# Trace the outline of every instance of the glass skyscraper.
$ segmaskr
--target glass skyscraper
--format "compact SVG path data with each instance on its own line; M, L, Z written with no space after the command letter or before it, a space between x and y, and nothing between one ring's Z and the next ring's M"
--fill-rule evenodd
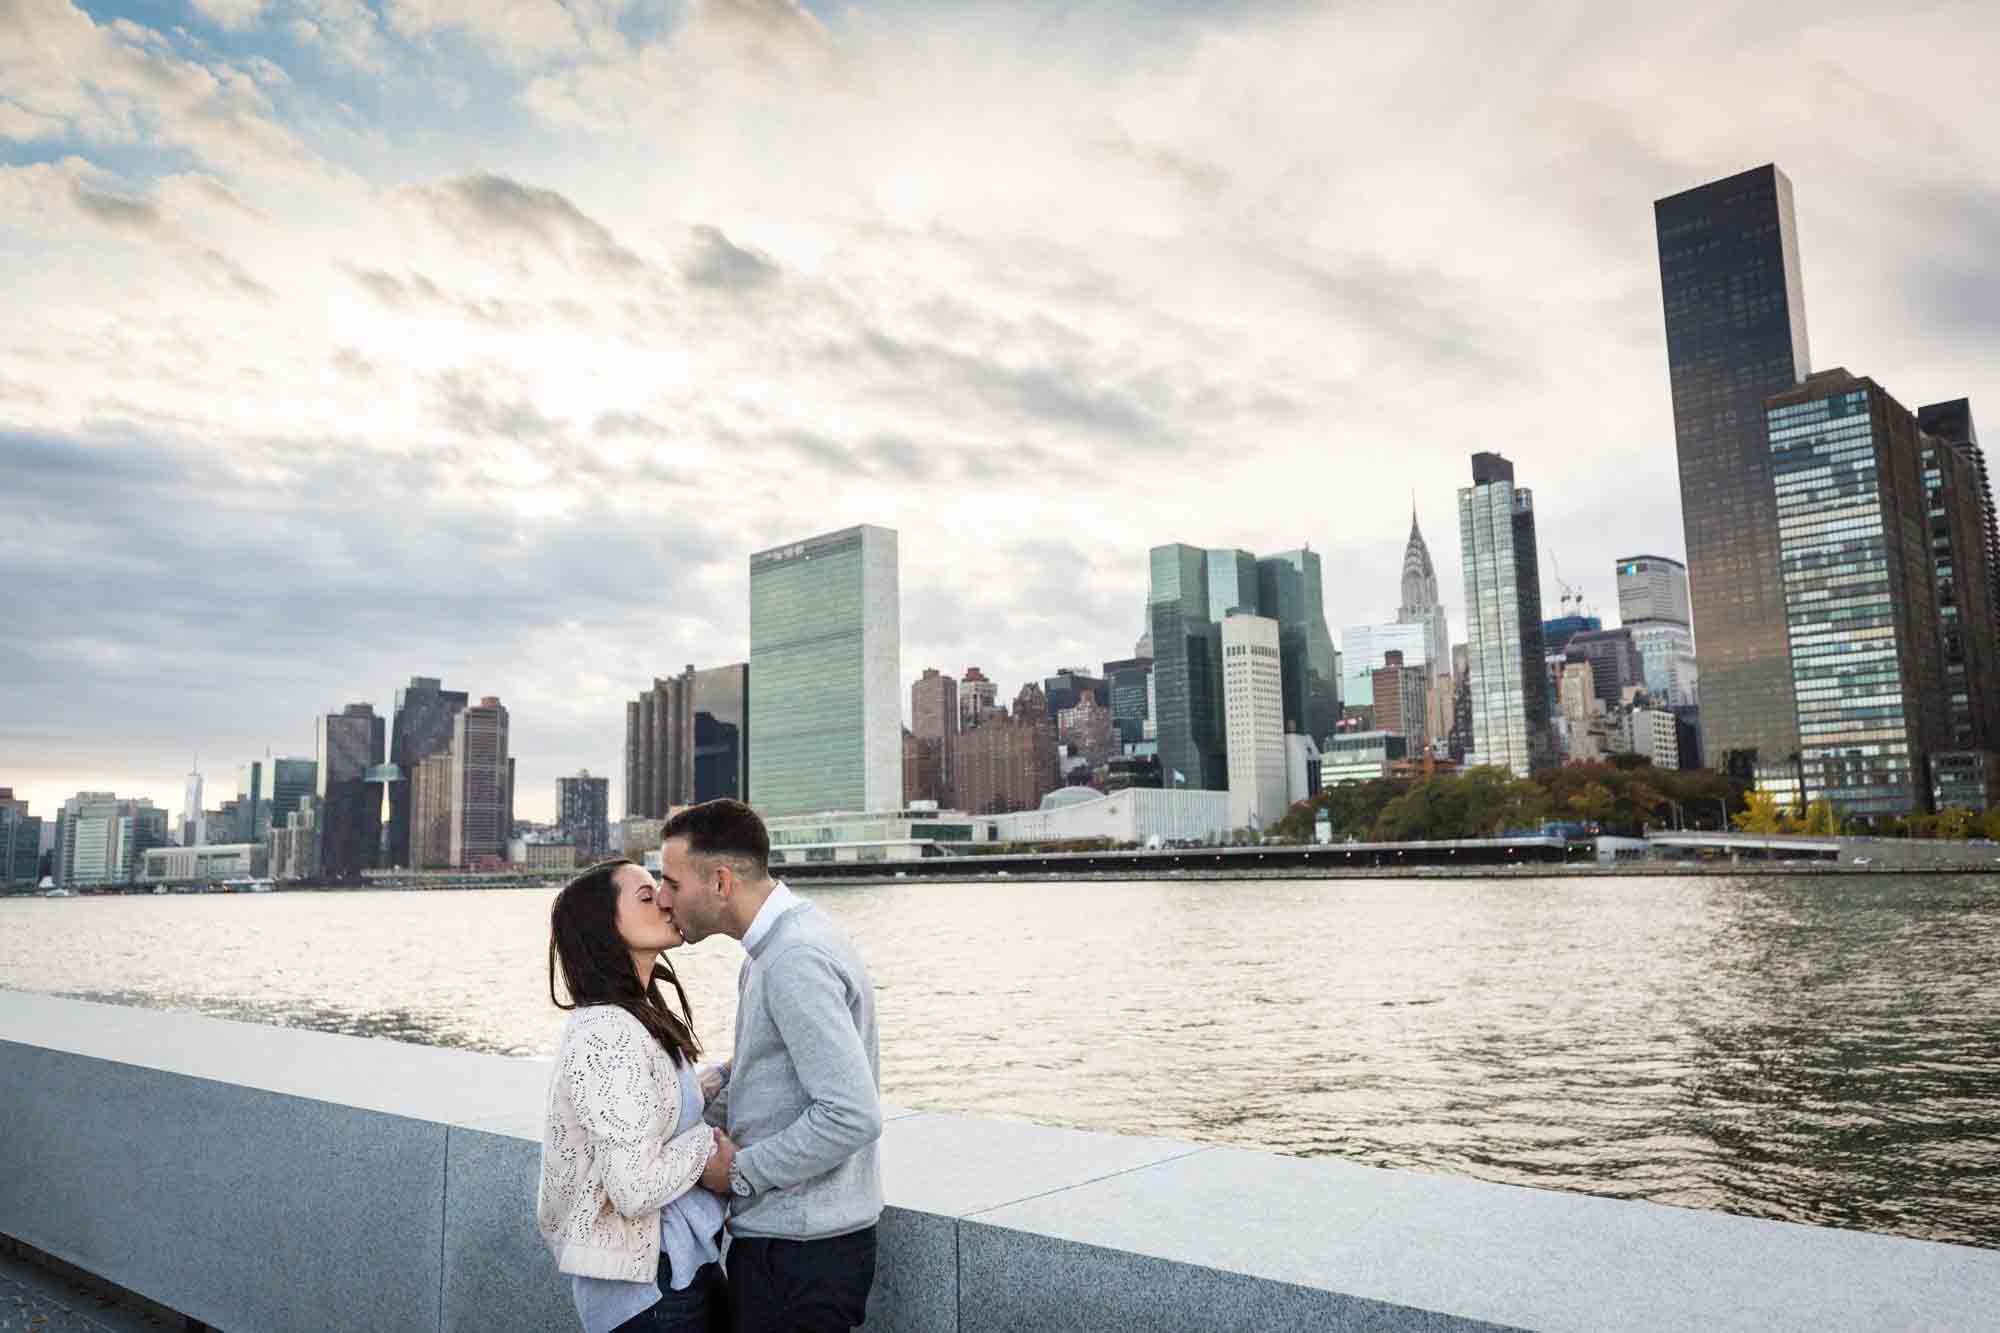
M1322 741L1335 729L1340 713L1340 692L1332 637L1325 617L1321 558L1317 552L1304 548L1261 558L1258 562L1258 614L1279 622L1285 730Z
M1177 542L1153 548L1150 554L1148 605L1154 664L1156 736L1164 786L1212 790L1227 790L1220 627L1212 616L1208 552Z
M1895 815L1925 808L1930 798L1925 760L1945 737L1933 575L1916 419L1870 380L1832 369L1769 401L1767 421L1789 646L1789 669L1799 747L1778 758L1793 771L1805 802L1825 799L1848 814Z
M1472 460L1474 485L1458 492L1467 617L1471 746L1467 765L1497 765L1525 778L1546 759L1549 715L1536 538L1532 491L1515 488L1513 464L1495 453L1477 453Z
M358 878L361 870L375 867L379 853L382 793L380 782L369 781L369 772L384 763L386 721L377 716L369 703L349 704L341 713L321 715L316 721L316 778L322 842L321 869L326 878L337 880Z
M1703 749L1712 764L1744 770L1782 766L1798 744L1791 706L1783 589L1779 577L1779 537L1764 413L1765 400L1803 381L1810 368L1791 183L1775 166L1768 165L1656 201L1654 206L1689 573L1701 630L1697 653L1702 682Z
M767 817L823 812L896 810L902 806L900 643L897 533L883 527L859 526L754 553L750 559L751 645L748 680L756 705L749 718L751 768L748 799Z

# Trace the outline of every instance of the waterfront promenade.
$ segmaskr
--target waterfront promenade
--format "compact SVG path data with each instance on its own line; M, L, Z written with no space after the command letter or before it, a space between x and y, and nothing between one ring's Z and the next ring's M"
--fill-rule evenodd
M899 1110L885 1128L883 1260L868 1327L880 1330L1406 1328L1975 1329L2000 1305L2000 1252L1150 1138L1108 1135ZM574 1316L530 1219L546 1067L541 1063L0 991L1 1233L222 1330L570 1328Z

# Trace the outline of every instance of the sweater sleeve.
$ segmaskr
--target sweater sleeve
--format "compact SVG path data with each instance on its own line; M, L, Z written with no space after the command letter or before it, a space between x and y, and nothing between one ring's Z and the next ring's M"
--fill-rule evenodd
M773 960L763 989L766 1004L810 1104L787 1128L764 1140L740 1148L737 1168L757 1192L793 1186L828 1172L881 1135L880 1094L846 998L846 981L831 959L817 949L800 946Z
M614 1209L623 1216L634 1219L656 1211L694 1186L715 1150L712 1131L703 1123L678 1136L679 1103L661 1107L652 1061L669 1057L636 1023L611 1020L587 1024L565 1056L563 1072L580 1123L588 1137L596 1168ZM665 1132L655 1135L651 1127L663 1116Z

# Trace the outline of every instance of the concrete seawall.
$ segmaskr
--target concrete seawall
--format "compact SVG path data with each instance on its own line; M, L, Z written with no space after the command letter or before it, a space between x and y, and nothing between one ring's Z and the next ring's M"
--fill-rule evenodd
M894 1112L885 1130L881 1268L867 1327L878 1330L1126 1329L1983 1329L2000 1309L2000 1252L1236 1150L927 1113ZM226 1331L574 1329L566 1290L532 1225L546 1064L0 991L0 1233Z

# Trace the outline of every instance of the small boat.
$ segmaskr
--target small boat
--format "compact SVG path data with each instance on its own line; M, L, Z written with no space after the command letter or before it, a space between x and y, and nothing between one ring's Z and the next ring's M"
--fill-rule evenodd
M41 896L48 898L68 898L76 896L73 890L66 887L56 887L43 892Z

